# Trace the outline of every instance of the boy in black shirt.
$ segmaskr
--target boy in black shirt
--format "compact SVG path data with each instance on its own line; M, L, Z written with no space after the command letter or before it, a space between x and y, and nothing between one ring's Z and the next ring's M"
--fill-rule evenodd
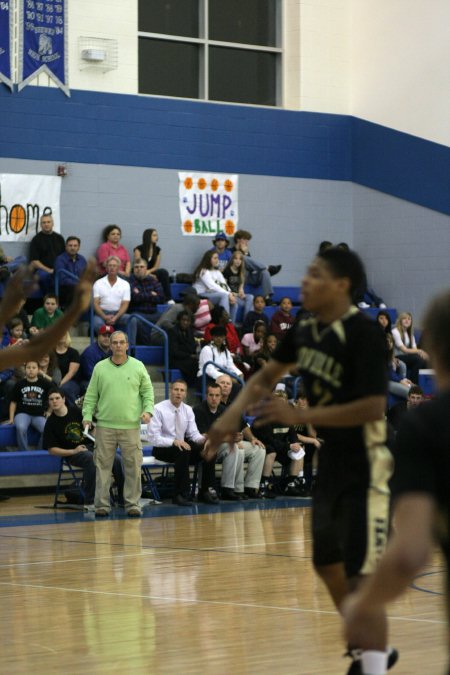
M404 592L426 563L432 552L435 538L439 541L447 565L447 608L449 603L450 531L450 416L450 292L447 291L433 301L426 314L423 325L423 331L426 348L430 355L440 393L435 400L422 404L407 412L402 422L396 438L395 449L395 471L393 485L395 516L395 529L386 551L374 575L363 584L360 590L345 602L344 609L348 637L351 641L355 640L367 650L379 650L386 647L387 624L379 622L378 617L384 615L384 606Z
M46 422L44 432L44 446L50 454L66 458L70 464L83 469L83 488L85 495L85 506L94 505L96 474L92 443L87 442L83 435L82 420L82 412L76 407L70 407L66 406L64 394L56 388L52 388L48 397L49 406L51 413ZM118 491L118 499L119 505L123 505L123 492L124 476L122 462L116 453L112 470Z
M17 441L19 449L28 451L30 449L28 443L28 429L31 426L38 430L41 436L44 428L46 420L45 415L47 408L47 398L51 385L48 381L39 376L39 364L35 361L28 361L25 365L25 378L17 382L12 392L10 402L8 424L15 424L16 428ZM42 436L38 447L42 447Z
M210 430L211 450L234 431L241 412L270 394L271 389L284 374L295 367L301 372L310 408L293 408L281 400L265 399L253 413L260 414L262 424L275 421L289 425L308 423L313 425L324 442L320 452L317 483L313 499L313 561L317 572L324 582L339 612L345 598L355 587L360 576L371 573L384 548L389 522L389 481L393 466L391 454L385 444L386 436L385 409L387 385L385 358L385 339L379 327L359 312L352 302L354 292L359 286L364 274L364 268L358 256L353 252L331 248L317 255L304 276L302 286L304 308L314 314L314 318L301 321L290 330L265 367L249 380L245 388ZM350 652L352 663L348 672L354 675L361 672L360 651L355 649ZM388 663L391 667L397 658L397 652L391 652ZM389 656L383 652L378 659L384 663Z

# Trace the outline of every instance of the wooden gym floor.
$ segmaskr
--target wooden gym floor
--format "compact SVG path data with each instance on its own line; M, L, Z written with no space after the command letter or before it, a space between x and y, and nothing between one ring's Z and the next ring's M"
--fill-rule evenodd
M43 508L51 504L51 494L28 497L14 497L0 504L0 558L1 648L0 673L90 674L103 673L173 675L262 675L343 675L347 670L338 617L311 567L310 512L308 500L280 499L275 502L251 501L243 505L223 504L219 507L196 506L182 509L168 505L146 507L143 520L129 520L119 509L111 519L96 521L91 513ZM443 674L446 661L446 637L442 594L443 570L438 555L403 598L390 607L391 641L400 651L400 661L392 672L398 675Z

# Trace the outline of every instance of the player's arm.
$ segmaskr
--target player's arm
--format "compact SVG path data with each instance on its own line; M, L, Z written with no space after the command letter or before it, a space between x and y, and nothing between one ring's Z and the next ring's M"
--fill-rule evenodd
M284 363L271 359L266 366L251 377L233 402L217 420L210 429L208 437L210 451L216 451L222 442L234 442L235 434L239 429L242 414L247 410L250 405L259 401L270 394L274 385L288 370L294 366L294 363Z
M432 529L435 516L435 502L428 493L406 493L397 500L394 519L395 532L374 574L361 585L358 591L350 596L343 605L346 638L350 644L357 644L363 649L384 649L386 645L386 630L384 622L378 620L383 614L385 605L400 595L412 581L426 563L433 546Z

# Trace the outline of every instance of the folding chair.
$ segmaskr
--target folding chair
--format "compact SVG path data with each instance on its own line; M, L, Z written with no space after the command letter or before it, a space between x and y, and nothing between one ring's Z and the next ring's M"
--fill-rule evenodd
M83 504L85 499L85 494L82 487L83 470L84 469L72 466L66 457L61 457L60 467L57 482L53 507L57 508L58 504L66 504L67 502L59 499L60 494L64 489L64 487L68 487L68 483L72 484L74 481L76 487L79 491Z

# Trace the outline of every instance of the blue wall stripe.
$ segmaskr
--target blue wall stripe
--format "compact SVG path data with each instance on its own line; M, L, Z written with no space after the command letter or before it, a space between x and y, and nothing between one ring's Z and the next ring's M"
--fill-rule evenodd
M448 183L450 164L450 148L349 116L281 110L73 90L69 99L55 88L28 87L20 93L13 93L0 84L0 157L191 170L230 172L277 176L351 181L450 215L450 191Z

